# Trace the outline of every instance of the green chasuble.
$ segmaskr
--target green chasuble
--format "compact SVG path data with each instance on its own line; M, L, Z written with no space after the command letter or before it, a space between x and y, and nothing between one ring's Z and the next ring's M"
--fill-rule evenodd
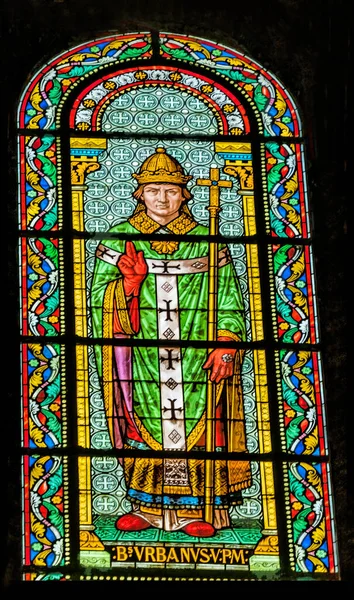
M133 423L137 433L129 435L129 427L123 435L122 446L142 449L191 451L202 448L204 444L207 376L210 372L202 368L208 356L207 347L194 347L193 342L207 341L208 295L208 229L196 223L186 209L173 221L162 227L147 216L143 207L139 206L130 220L112 228L108 239L102 241L97 250L91 297L93 335L98 338L113 337L114 321L126 337L146 341L146 345L133 346L129 356L131 384L130 398L127 402L121 395L121 406L116 405L117 381L122 380L121 359L112 347L96 347L97 367L102 383L108 421L120 415L126 415ZM226 336L236 341L245 341L245 319L242 295L235 269L226 247L223 243L219 248L217 326L218 336ZM148 266L148 273L141 286L139 298L140 330L135 334L130 324L128 303L124 296L122 277L115 263L125 250L125 240L114 239L114 235L140 233L161 233L161 241L134 240L136 251L142 251ZM171 492L186 489L189 484L181 471L175 486L164 486ZM164 236L169 233L178 234L193 235L193 241L173 241ZM241 444L226 442L231 450L245 451L244 421L242 427ZM250 486L249 463L239 485L234 485L233 490ZM216 446L225 450L225 434L217 427ZM227 414L235 414L235 410L220 409L219 419L224 423ZM217 402L221 405L223 381L218 385ZM114 427L110 426L111 442L118 447L113 434ZM238 421L243 421L243 409L240 405ZM155 340L162 340L164 344L155 345ZM200 241L194 241L197 235L203 236ZM151 482L150 491L154 491L155 484ZM240 372L236 378L240 385ZM141 482L134 487L144 486ZM175 345L168 345L171 339Z

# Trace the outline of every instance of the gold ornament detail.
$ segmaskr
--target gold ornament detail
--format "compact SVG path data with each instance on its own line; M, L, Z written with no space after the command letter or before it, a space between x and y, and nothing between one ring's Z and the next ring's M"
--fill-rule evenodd
M226 113L231 113L235 111L235 105L231 104L225 104L223 107L223 111Z
M175 241L155 241L151 242L151 248L157 252L159 254L172 254L177 250L179 246L179 242Z
M114 81L106 81L103 85L104 88L109 90L113 90L117 87Z
M181 74L177 72L174 72L169 75L170 80L176 82L180 81L182 79L182 75Z
M232 176L238 178L241 186L241 190L254 190L253 166L245 166L234 164L235 165L227 164L232 162L227 160L227 163L223 170L227 174Z
M258 544L254 552L256 554L279 554L278 539L278 537L274 535L270 535L263 538L261 539Z
M90 127L90 125L86 122L80 122L77 124L77 128L82 131L85 131L89 129Z
M104 546L97 536L93 531L81 530L80 533L80 550L99 550L101 551L105 549Z
M140 70L135 73L135 77L136 79L141 81L146 79L147 77L147 73L144 71Z
M129 220L130 224L142 233L147 234L157 231L160 227L160 225L148 216L145 211L145 205L142 203L138 203L134 213ZM165 226L171 232L178 235L183 235L187 233L197 226L197 224L194 220L186 205L183 205L179 216ZM157 240L150 242L151 248L159 254L173 254L179 247L179 242L175 241Z
M83 185L85 181L86 175L95 171L100 168L100 163L96 162L89 163L85 161L85 159L80 158L76 160L72 158L71 163L71 180L72 184L77 185Z
M71 156L71 184L83 186L85 182L86 175L100 169L101 165L98 161L98 157L97 152L92 156L92 150L103 152L106 148L107 140L103 139L79 138L72 138L71 143L71 149L76 151L76 154Z
M211 94L213 92L214 88L215 87L210 84L205 84L201 86L201 91L205 93L206 94Z
M134 173L133 177L137 180L139 184L154 183L172 183L177 185L186 184L193 176L185 175L183 169L176 159L166 153L165 148L161 147L157 147L155 153L147 158L142 165L139 173Z

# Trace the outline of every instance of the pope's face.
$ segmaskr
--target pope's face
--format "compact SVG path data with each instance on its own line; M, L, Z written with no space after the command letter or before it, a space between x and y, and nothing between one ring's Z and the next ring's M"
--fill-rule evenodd
M184 199L182 194L182 190L179 185L169 184L146 184L143 189L142 198L146 206L147 212L148 215L159 223L167 223L178 216L180 207Z

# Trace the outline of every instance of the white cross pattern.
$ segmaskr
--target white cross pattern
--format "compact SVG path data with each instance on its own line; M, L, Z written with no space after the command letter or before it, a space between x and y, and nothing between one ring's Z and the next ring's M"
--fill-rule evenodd
M135 119L135 120L139 125L143 126L150 127L156 124L158 120L157 116L155 114L149 113L138 113Z

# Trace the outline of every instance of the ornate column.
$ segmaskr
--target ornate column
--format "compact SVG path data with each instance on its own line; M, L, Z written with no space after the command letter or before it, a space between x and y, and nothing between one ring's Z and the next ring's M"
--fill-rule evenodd
M263 517L264 526L262 532L262 538L258 543L250 560L250 571L274 571L280 568L279 557L273 467L272 463L260 461L260 471ZM236 178L239 183L238 194L242 197L245 232L246 236L256 235L256 221L254 195L254 183L251 144L244 142L216 142L215 149L218 154L225 162L223 172ZM254 361L259 446L260 454L271 452L271 440L267 376L265 350L254 350L253 355ZM258 254L257 244L247 243L246 248L252 335L252 341L262 341L264 337Z
M72 219L73 229L79 232L84 232L84 192L87 188L85 181L86 175L95 171L101 167L97 157L106 149L107 140L94 138L72 138L70 142L72 198ZM92 521L91 464L91 458L81 455L78 459L79 493L80 545L80 561L82 565L88 566L105 567L110 566L110 556L95 533ZM90 448L90 416L88 370L88 351L85 345L77 345L76 349L77 393L78 446L84 449ZM87 312L85 258L85 240L73 238L75 332L78 337L87 337Z

